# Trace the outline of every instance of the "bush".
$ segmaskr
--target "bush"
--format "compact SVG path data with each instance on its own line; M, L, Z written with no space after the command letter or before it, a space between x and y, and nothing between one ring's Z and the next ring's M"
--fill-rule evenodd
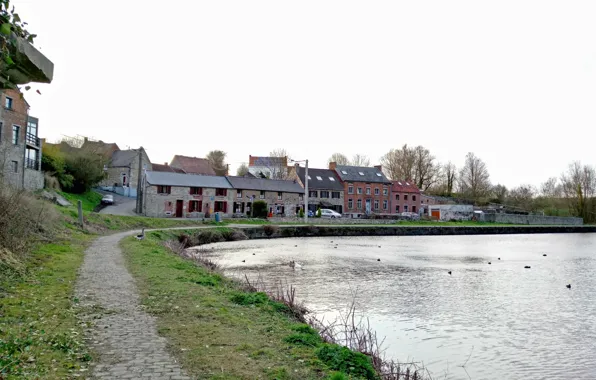
M369 357L361 353L355 352L345 347L333 344L326 344L317 351L317 357L323 362L331 368L329 369L340 371L353 376L360 377L371 380L377 380L378 377Z
M208 229L210 230L201 231L195 234L193 241L193 245L201 245L213 243L221 242L225 240L219 230L214 230Z
M252 305L265 304L269 302L269 297L265 293L261 292L257 292L253 293L236 293L231 297L231 301L237 304L242 305Z
M302 209L300 209L299 213L299 217L302 218L304 218L304 210Z
M253 205L253 213L254 211L253 217L266 219L267 217L267 203L264 201L255 201Z
M274 225L264 225L263 227L265 234L269 237L273 235L278 229L278 226Z
M317 218L321 218L322 214L321 210L319 207L317 210L316 216Z
M299 345L315 347L319 346L322 342L320 336L313 334L295 333L283 339L288 343Z

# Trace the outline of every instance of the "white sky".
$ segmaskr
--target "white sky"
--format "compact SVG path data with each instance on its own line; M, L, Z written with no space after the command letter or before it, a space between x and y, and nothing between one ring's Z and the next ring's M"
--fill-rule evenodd
M596 110L596 1L372 1L166 1L12 0L20 16L30 23L30 31L39 35L35 45L56 64L53 84L33 86L43 94L28 93L32 115L40 118L40 135L54 141L62 135L85 135L131 147L144 146L153 162L163 163L176 154L203 157L210 149L226 150L233 170L250 155L266 155L274 148L285 147L294 159L310 158L310 167L325 167L332 152L367 154L376 165L382 154L403 144L426 146L441 162L450 160L460 167L468 150L486 161L493 182L514 186L524 182L538 185L550 176L558 176L573 159L595 165L594 149Z

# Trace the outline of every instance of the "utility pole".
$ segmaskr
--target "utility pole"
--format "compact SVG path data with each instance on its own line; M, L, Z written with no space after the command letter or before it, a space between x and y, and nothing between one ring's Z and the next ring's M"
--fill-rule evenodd
M309 159L305 160L305 184L304 205L305 209L304 216L304 222L308 224L308 194L309 196L308 189L308 160Z
M143 203L142 196L143 191L142 190L142 181L143 165L142 152L143 148L141 147L138 151L138 158L139 164L138 168L137 189L137 193L136 210L137 214L142 214Z

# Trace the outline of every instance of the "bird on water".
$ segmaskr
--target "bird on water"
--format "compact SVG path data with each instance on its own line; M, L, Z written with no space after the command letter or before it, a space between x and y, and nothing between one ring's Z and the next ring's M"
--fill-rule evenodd
M569 289L571 289L571 284L568 284L565 286Z
M448 271L448 274L451 275L452 275L452 271Z
M488 263L489 265L492 264L490 261Z

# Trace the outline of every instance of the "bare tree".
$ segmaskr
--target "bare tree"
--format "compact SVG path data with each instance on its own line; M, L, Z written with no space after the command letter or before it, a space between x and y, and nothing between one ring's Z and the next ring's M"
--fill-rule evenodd
M464 166L460 171L459 180L460 191L467 197L476 201L490 193L491 186L489 173L485 163L471 152L466 155L466 160Z
M369 167L370 165L370 160L366 155L356 154L352 157L352 159L350 163L352 166Z
M558 181L557 177L551 177L541 185L540 193L543 197L550 198L560 198L562 194L562 188Z
M421 146L418 146L413 149L414 163L414 180L418 188L425 191L437 182L440 170L440 166L435 163L435 157L431 155L429 150Z
M430 151L422 146L411 148L405 144L399 149L392 149L380 159L386 175L390 178L396 180L400 179L414 181L421 190L426 191L437 182L440 171L440 166L435 163L435 157L430 154Z
M455 186L456 176L457 167L450 161L448 163L444 165L443 170L443 177L445 181L445 190L447 195L450 196L453 192Z
M500 204L504 203L506 198L508 194L508 190L506 186L500 184L496 184L498 185L493 186L491 190L493 198L497 199Z
M246 163L242 163L237 169L237 173L236 171L237 176L242 176L246 175L249 171L249 169Z
M563 173L561 178L563 194L568 199L570 207L576 216L583 217L585 222L589 222L594 220L594 214L592 209L593 203L593 199L596 188L596 171L592 166L584 165L577 161L569 165L567 172Z
M266 160L265 164L270 172L270 178L273 179L286 180L289 174L288 163L290 159L288 154L286 150L282 148L278 148L270 152L269 156Z
M329 159L328 162L334 162L338 165L349 165L350 163L348 157L341 153L333 153Z
M228 170L228 166L225 161L226 157L226 152L219 150L214 150L209 152L206 156L206 158L210 163L217 176L223 176L227 175Z
M527 211L531 211L534 209L533 202L534 198L537 193L537 191L534 186L528 184L524 184L514 188L510 190L507 199L508 203L518 207L522 208Z

